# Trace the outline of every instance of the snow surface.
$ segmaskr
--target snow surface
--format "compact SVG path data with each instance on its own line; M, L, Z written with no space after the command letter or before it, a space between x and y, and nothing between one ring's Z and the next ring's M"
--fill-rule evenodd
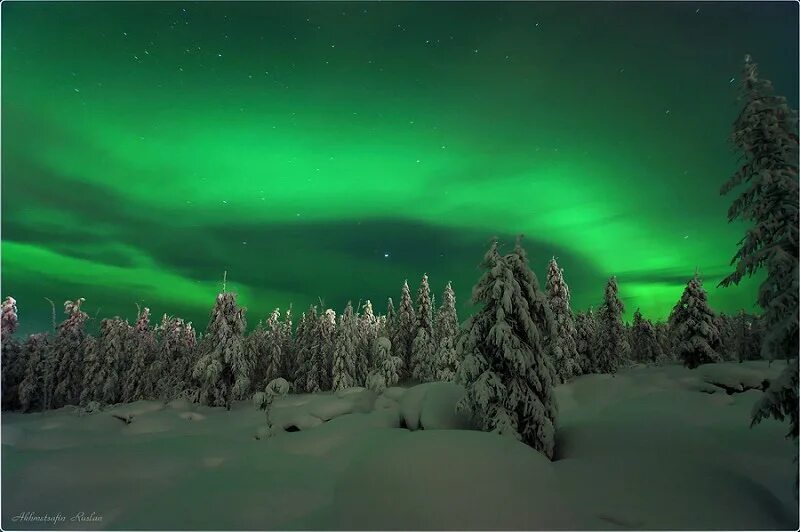
M296 394L274 399L272 417L277 426L292 429L260 442L253 437L264 422L264 413L248 402L235 402L231 411L179 402L140 401L83 415L73 406L45 413L2 414L2 529L468 529L797 529L799 508L793 497L793 443L783 437L788 427L770 420L749 429L750 410L762 391L748 390L730 394L709 380L738 388L775 377L784 362L704 365L693 371L674 365L629 368L615 375L585 375L558 387L559 421L554 462L513 439L464 429L470 425L452 409L463 391L454 383L428 383L405 390L394 386L381 395L360 388L343 393ZM56 526L11 520L22 511L66 515L67 521ZM76 512L102 514L102 522L70 522ZM116 418L133 415L130 425Z

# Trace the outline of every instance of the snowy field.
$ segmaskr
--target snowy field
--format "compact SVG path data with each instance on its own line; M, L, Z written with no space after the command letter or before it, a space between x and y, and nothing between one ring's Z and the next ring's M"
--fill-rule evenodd
M749 429L750 412L764 379L775 378L784 362L705 365L693 371L677 366L630 368L615 375L586 375L556 389L560 412L555 462L550 462L525 445L499 436L472 431L452 412L461 388L437 382L406 389L392 387L381 396L359 389L342 394L292 395L276 401L273 418L288 431L265 441L254 437L265 416L249 403L237 403L230 412L176 401L167 405L146 400L81 416L72 407L42 414L2 414L2 529L401 529L797 529L799 508L792 495L794 445L783 437L789 427L770 420ZM54 524L11 520L27 512L65 516L65 521ZM72 521L78 512L102 517L102 521ZM134 418L128 425L113 415Z

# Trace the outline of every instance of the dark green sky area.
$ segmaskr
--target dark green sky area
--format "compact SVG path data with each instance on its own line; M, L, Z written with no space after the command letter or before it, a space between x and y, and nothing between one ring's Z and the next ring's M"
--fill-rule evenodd
M629 316L636 307L652 318L665 318L696 266L704 276L713 307L726 311L752 307L756 283L718 290L744 226L726 223L727 199L717 192L736 164L727 138L738 108L735 99L743 54L752 53L764 74L797 107L797 2L688 3L337 3L3 2L2 7L2 294L17 297L24 330L45 329L50 318L45 296L60 302L82 296L89 314L135 316L135 302L194 320L203 328L225 269L253 324L275 306L304 308L318 297L339 311L348 300L371 299L380 310L408 276L414 290L426 271L437 294L452 279L463 316L487 241L494 234L512 244L515 233L525 233L532 264L542 284L549 257L558 256L578 310L600 302L606 277L616 274Z

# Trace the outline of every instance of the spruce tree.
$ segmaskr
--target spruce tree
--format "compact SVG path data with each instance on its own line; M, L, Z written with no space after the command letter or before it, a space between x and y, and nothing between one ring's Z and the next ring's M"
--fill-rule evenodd
M198 338L191 322L185 322L182 331L180 349L181 354L177 358L174 372L176 381L174 387L176 397L184 396L195 397L199 394L199 386L192 376L194 367L197 359L197 350Z
M411 363L412 345L416 335L417 321L411 298L410 290L406 279L402 288L400 305L395 323L394 332L391 342L396 355L400 357L403 361L403 374L401 374L401 378L406 375L410 375Z
M356 360L356 372L354 377L358 385L364 385L366 382L367 375L372 364L372 353L378 333L378 320L374 314L371 302L368 299L362 307L362 313L358 319L358 339L359 345Z
M385 386L389 387L394 386L398 383L402 366L402 359L393 354L389 338L385 337L379 337L375 343L375 352L373 358L375 362L375 372L383 376Z
M155 397L166 399L177 397L183 392L185 373L186 360L190 355L186 348L186 337L184 321L180 318L170 317L164 315L159 330L160 334L156 362L151 365L151 371L155 385L154 390Z
M699 277L696 273L689 281L680 299L673 309L670 318L670 328L673 333L674 348L676 354L686 367L693 369L702 364L714 362L721 362L719 333L716 327L715 317L707 302L707 296Z
M251 367L244 346L244 333L246 328L245 309L238 307L236 300L236 294L228 292L219 293L200 347L200 356L193 370L193 376L200 384L199 398L202 403L212 406L224 406L229 410L233 400L245 398L251 387Z
M2 303L2 314L0 320L0 335L2 355L2 397L2 408L7 410L19 408L19 392L18 387L20 382L24 377L26 366L22 347L14 335L18 327L18 320L16 300L9 296Z
M663 355L662 362L671 361L675 360L675 357L673 349L672 337L668 322L660 321L654 325L656 333L656 337Z
M457 315L455 295L450 282L448 282L443 293L441 306L436 315L435 335L434 339L436 347L435 364L435 380L445 382L453 382L459 366L459 361L456 348L459 331L459 324Z
M630 349L627 339L626 329L622 317L624 310L624 306L618 295L618 289L615 277L611 277L606 286L604 300L599 312L598 321L598 342L596 354L596 370L601 373L616 373L621 361L628 358Z
M318 358L320 364L318 368L320 383L323 390L332 390L332 372L333 362L334 342L336 331L336 312L332 309L326 309L324 313L320 316L319 325L317 330L318 336L316 343L316 347L319 351Z
M67 405L78 405L83 379L83 361L87 346L87 335L84 328L89 315L79 309L84 300L80 298L75 301L66 301L64 306L67 317L58 327L53 348L53 357L54 367L48 369L48 373L52 376L52 380L48 379L52 387L52 394L48 393L48 407L58 408Z
M290 305L285 312L281 327L281 341L282 351L283 373L287 381L293 381L297 368L297 356L293 334L292 306Z
M729 221L742 220L751 224L732 260L737 269L719 284L726 286L739 283L743 277L752 275L762 269L766 269L766 277L759 288L758 303L763 310L760 326L762 359L794 358L793 362L787 365L779 379L774 381L754 410L753 424L769 416L781 420L788 417L791 421L790 436L797 440L798 398L797 360L798 352L798 255L798 227L800 220L798 197L798 151L797 112L789 107L785 98L775 95L771 82L759 78L757 66L747 54L745 61L740 100L744 107L734 124L732 140L742 159L741 167L723 186L721 192L726 194L740 187L745 188L733 202L728 213ZM797 496L797 481L794 489Z
M267 363L269 348L269 334L262 321L259 322L250 334L246 336L245 343L245 348L247 352L247 358L252 362L252 381L257 390L263 383L268 382L266 378L267 372Z
M591 308L586 312L577 314L575 322L576 326L576 350L579 356L581 372L585 374L593 373L598 371L596 361L597 339L597 321Z
M356 362L357 351L359 346L359 332L357 319L354 315L352 305L349 301L344 312L339 318L339 322L336 329L333 354L332 389L335 391L355 386Z
M432 316L432 304L427 274L424 274L417 295L417 323L411 350L411 377L418 382L428 382L434 379L436 366Z
M552 340L553 356L554 367L558 382L565 382L580 373L580 362L576 344L576 329L570 303L570 291L563 277L563 269L559 268L555 258L552 258L549 264L546 285L548 300L553 316L556 328L555 335Z
M50 355L51 339L49 335L45 333L29 335L22 347L27 365L23 378L19 386L19 401L21 410L25 412L44 409L44 394L45 384L44 379L46 368L46 363Z
M553 392L554 377L550 359L549 337L555 332L552 315L519 242L513 253L501 258L495 240L486 254L482 263L484 274L473 290L472 304L482 305L466 324L465 332L459 340L458 349L463 361L459 371L459 380L465 384L466 394L458 404L458 409L470 412L481 429L513 436L548 456L553 457L557 409Z
M284 334L284 328L280 319L280 312L279 308L275 308L270 315L266 323L266 335L267 333L266 353L265 382L268 383L275 379L283 378L283 350L285 345ZM256 386L260 388L264 383L257 381Z
M634 359L640 362L649 363L654 363L662 361L664 356L657 338L655 329L651 321L643 317L638 307L634 314L632 333L631 352Z
M150 325L150 308L144 307L139 314L136 323L127 335L126 350L130 357L130 363L123 384L123 402L131 402L143 399L151 399L154 395L154 387L153 376L151 372L151 366L155 360L157 349L156 333Z
M387 303L387 312L385 316L385 326L383 335L390 339L394 338L395 334L397 316L395 310L392 298L390 296Z
M320 351L317 346L320 336L318 332L320 325L319 317L315 306L311 306L303 315L297 331L297 346L299 358L302 362L302 375L295 382L296 388L312 394L321 391L320 367L322 363L319 359Z
M724 361L729 361L736 360L737 350L735 339L734 319L730 316L724 313L720 313L715 318L715 323L720 335L720 353Z

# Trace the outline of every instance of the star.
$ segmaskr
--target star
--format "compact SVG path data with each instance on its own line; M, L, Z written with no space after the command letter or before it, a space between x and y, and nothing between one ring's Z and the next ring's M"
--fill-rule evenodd
M384 253L384 258L389 258L389 253L387 252L388 253Z

